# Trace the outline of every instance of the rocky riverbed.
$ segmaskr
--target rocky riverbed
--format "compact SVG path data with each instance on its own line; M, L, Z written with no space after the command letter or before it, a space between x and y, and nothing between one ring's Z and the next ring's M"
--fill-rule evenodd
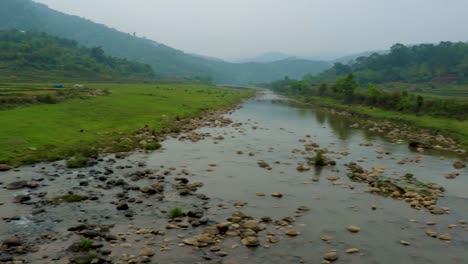
M349 116L291 106L272 93L265 93L243 104L242 108L209 115L197 121L185 124L180 133L173 132L157 140L164 140L162 149L153 152L141 151L103 155L96 158L91 167L80 169L67 169L64 161L14 168L5 168L0 174L0 263L263 263L268 262L299 263L462 263L468 260L468 191L468 177L464 157L442 149L430 152L409 148L406 139L389 140L380 136L378 132L354 126L358 121ZM140 134L151 137L151 132L143 129Z

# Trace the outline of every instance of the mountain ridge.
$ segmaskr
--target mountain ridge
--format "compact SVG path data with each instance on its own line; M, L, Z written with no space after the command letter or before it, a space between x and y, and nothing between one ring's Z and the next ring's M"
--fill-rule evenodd
M107 54L151 65L157 78L198 79L210 79L217 83L240 84L266 82L281 78L287 75L293 78L299 78L307 74L318 73L332 66L326 61L318 61L300 60L276 62L270 64L232 63L208 59L203 56L189 54L152 40L131 35L81 17L67 14L51 9L46 5L28 0L1 0L0 5L0 29L9 29L13 28L21 30L45 32L49 34L77 41L79 44L89 47L102 47Z

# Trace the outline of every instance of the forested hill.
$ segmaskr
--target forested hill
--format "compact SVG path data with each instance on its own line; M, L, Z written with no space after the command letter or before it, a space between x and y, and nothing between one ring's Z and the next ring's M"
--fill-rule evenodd
M448 42L442 42L438 45L430 44L423 44L411 46L407 46L400 44L394 44L388 54L379 54L375 53L369 56L357 58L353 63L349 64L336 63L332 68L316 76L308 75L304 79L310 83L333 82L337 77L353 73L361 85L365 85L371 83L402 82L409 83L427 83L442 84L453 83L464 84L468 83L468 44L461 42L456 43Z
M80 47L76 41L66 39L52 36L45 33L29 32L14 30L9 30L5 31L0 31L0 78L31 79L53 80L58 78L58 80L68 79L109 80L146 80L154 78L154 74L150 66L124 59L106 56L100 47L90 48Z
M267 82L282 78L287 75L293 78L299 78L308 73L318 73L330 67L327 62L302 60L287 60L270 63L244 63L238 64L204 58L200 56L191 55L145 38L140 38L76 16L67 15L53 10L42 4L36 3L31 0L0 0L0 29L8 29L15 28L20 30L44 32L70 39L75 40L80 44L89 47L102 46L105 52L113 56L134 60L151 65L158 78L173 78L207 80L211 78L218 83L225 83L238 84Z

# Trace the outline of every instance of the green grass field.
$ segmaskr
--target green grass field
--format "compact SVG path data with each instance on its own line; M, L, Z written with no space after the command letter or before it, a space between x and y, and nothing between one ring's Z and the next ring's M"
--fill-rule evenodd
M380 119L386 119L395 121L408 123L417 127L426 128L440 131L447 135L448 135L459 141L465 149L468 149L468 120L461 121L445 118L438 118L425 115L420 116L382 109L359 105L346 105L332 98L316 97L312 97L314 104L353 112Z
M28 164L40 161L54 160L75 155L84 149L111 147L111 151L118 151L134 146L133 143L122 146L122 140L130 136L137 130L146 125L157 131L170 127L176 117L185 118L196 116L210 109L220 109L236 103L242 99L253 94L254 90L245 90L223 89L201 85L179 84L84 84L89 88L110 90L110 95L99 96L86 99L73 99L55 104L39 104L19 106L12 109L0 110L1 127L0 132L0 162L15 165ZM8 93L7 89L18 90L28 90L33 92L44 87L50 87L50 84L14 84L12 85L1 85L2 91Z

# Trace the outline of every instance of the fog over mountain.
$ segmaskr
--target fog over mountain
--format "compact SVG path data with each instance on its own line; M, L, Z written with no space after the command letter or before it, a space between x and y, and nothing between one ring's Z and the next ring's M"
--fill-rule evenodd
M444 41L466 41L468 34L468 28L460 25L468 25L468 17L465 13L468 8L468 0L401 0L387 1L365 0L296 0L292 1L272 0L199 0L195 1L173 0L131 0L36 0L62 12L81 16L126 32L143 36L189 53L193 53L228 60L238 60L273 51L288 54L332 54L343 55L372 50L386 50L395 43L412 44Z

